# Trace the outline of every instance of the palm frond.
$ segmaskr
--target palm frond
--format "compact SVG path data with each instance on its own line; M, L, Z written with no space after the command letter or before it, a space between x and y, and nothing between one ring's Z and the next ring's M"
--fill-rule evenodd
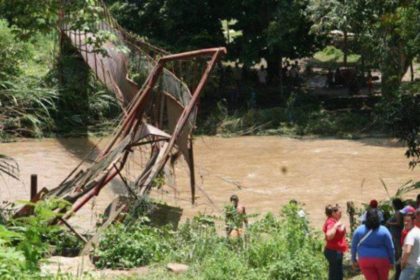
M396 197L400 197L407 193L420 189L420 181L416 182L414 182L411 180L406 183L398 188L396 193L395 195Z
M0 176L1 174L5 174L8 176L13 178L17 180L19 180L19 172L20 174L19 166L15 160L9 157L0 154Z
M388 196L388 198L391 198L391 196L388 190L388 188L382 178L380 178L380 180Z

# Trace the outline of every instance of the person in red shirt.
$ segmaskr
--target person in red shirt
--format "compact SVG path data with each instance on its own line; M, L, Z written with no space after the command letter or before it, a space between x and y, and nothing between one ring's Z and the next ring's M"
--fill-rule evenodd
M325 233L326 243L324 254L329 264L329 280L343 280L343 254L348 250L348 245L345 237L346 233L346 229L344 224L340 221L342 214L340 206L338 204L334 206L330 205L326 205L325 211L327 219L323 227L323 232Z

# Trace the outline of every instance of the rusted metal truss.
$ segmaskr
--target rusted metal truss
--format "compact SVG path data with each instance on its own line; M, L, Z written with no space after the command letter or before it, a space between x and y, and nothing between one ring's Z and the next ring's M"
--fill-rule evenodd
M148 193L151 189L155 178L161 174L165 166L172 165L174 161L179 155L183 155L190 169L191 195L193 204L195 199L195 182L192 137L198 100L212 70L222 55L226 53L226 48L212 48L176 54L168 54L157 48L139 39L132 36L118 25L103 5L104 9L104 22L99 24L99 28L114 33L119 40L119 44L123 44L129 48L131 55L118 51L115 40L107 42L102 46L107 55L93 51L93 47L86 42L92 34L75 30L70 30L66 24L61 25L62 35L67 37L80 53L87 64L108 89L114 92L124 112L124 117L116 129L112 139L97 157L92 165L86 168L76 167L61 184L47 193L44 197L57 197L67 200L72 204L72 208L64 214L63 219L67 219L81 208L92 198L97 195L117 175L121 177L132 195L137 197ZM194 60L195 59L205 60L206 64L199 80L192 93L187 85L166 67L180 61ZM121 175L128 160L139 146L147 146L150 155L143 168L129 184ZM141 87L128 77L130 58L134 56L140 63L139 71L149 74Z

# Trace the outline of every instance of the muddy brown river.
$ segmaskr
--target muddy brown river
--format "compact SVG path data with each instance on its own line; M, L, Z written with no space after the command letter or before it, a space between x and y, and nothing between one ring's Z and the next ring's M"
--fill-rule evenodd
M199 212L210 214L220 214L231 194L237 194L249 213L264 213L268 211L276 212L291 199L295 199L303 203L313 225L319 229L324 218L323 209L327 203L338 203L344 206L347 201L352 200L357 203L366 202L373 198L380 200L387 198L387 193L379 180L384 180L390 194L394 194L398 187L410 179L418 180L419 169L413 171L408 168L408 161L404 156L405 148L389 139L338 140L334 139L299 139L271 136L235 137L231 138L209 137L196 137L195 142L195 153L197 180L201 190L197 190L197 205L191 206L186 164L180 161L176 171L178 193L165 186L159 191L154 191L153 196L170 204L184 208L184 217L190 217ZM0 154L5 154L16 159L19 164L21 172L21 182L5 177L0 178L0 200L29 199L29 174L38 174L40 187L53 187L60 183L66 176L80 161L99 139L42 139L0 144ZM78 214L73 223L81 227L86 223L94 224L103 209L119 190L114 185L107 188ZM417 193L412 193L408 196L414 198ZM99 146L104 145L107 140L103 140Z

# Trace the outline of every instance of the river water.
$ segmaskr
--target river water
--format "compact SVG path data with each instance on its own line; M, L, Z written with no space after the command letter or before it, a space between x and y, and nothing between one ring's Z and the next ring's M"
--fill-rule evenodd
M380 200L388 197L380 179L384 180L390 194L394 194L398 187L410 179L418 179L419 170L409 170L408 161L404 156L405 148L390 139L339 140L335 139L299 139L272 136L236 137L231 138L209 137L195 137L195 153L197 180L201 190L197 191L197 205L191 206L186 163L180 162L176 170L178 192L166 187L152 193L153 197L184 209L184 217L191 217L199 212L219 215L232 194L237 194L249 213L264 213L270 211L276 212L292 198L302 202L312 224L319 229L324 219L323 209L327 203L338 203L345 206L346 201L366 202L373 198ZM58 185L99 140L102 147L107 140L79 138L77 139L53 139L31 140L0 144L0 153L15 158L19 164L21 172L21 183L9 178L0 178L0 199L12 201L29 198L29 174L38 174L40 187L52 187ZM79 213L75 223L79 226L84 223L94 224L104 207L110 202L118 190L116 186L105 189L95 200ZM416 193L408 195L414 198Z

